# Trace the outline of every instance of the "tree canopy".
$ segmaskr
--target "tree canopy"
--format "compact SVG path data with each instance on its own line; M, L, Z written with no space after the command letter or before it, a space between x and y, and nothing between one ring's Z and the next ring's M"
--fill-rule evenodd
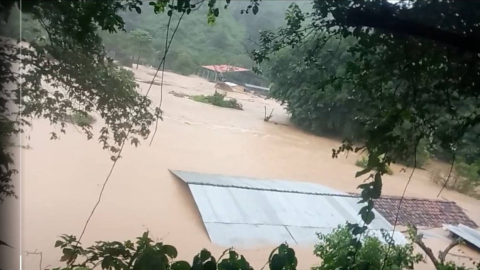
M14 195L11 179L15 170L11 167L13 163L13 156L8 150L10 137L22 133L25 125L30 125L29 119L36 117L48 119L52 125L57 124L61 126L60 132L65 134L67 122L65 116L71 114L87 115L94 112L104 119L104 126L101 130L98 139L112 154L113 161L118 158L118 152L127 140L135 144L139 144L139 138L146 138L150 132L149 127L155 120L158 110L150 109L151 101L137 93L132 73L116 65L106 56L98 30L100 29L112 32L124 30L124 20L117 14L121 11L132 10L139 12L141 1L128 1L120 2L112 1L38 1L24 6L25 10L38 21L46 35L39 31L34 39L27 45L8 40L4 41L0 50L2 72L0 78L2 93L0 100L2 135L2 167L0 179L0 194L8 196ZM93 137L89 123L78 124L89 140ZM56 139L60 135L52 131L51 138ZM3 17L7 16L4 9Z

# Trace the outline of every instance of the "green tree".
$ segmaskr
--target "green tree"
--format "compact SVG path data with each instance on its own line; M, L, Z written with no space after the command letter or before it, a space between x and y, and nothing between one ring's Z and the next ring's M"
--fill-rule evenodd
M144 30L138 29L136 29L132 31L131 30L130 34L132 41L133 47L137 48L138 52L136 64L137 64L136 69L138 69L139 60L141 55L145 55L147 53L151 53L152 51L151 47L152 39L151 35L148 32Z
M29 1L22 4L22 12L30 14L35 23L44 29L31 38L28 46L21 46L13 40L3 40L0 50L0 59L2 94L0 98L0 122L2 139L1 144L2 152L0 158L2 165L0 172L0 199L10 196L15 196L11 183L14 172L14 158L10 150L9 139L24 132L24 127L30 125L29 118L46 118L53 124L61 125L60 133L66 133L67 124L65 115L87 115L94 112L103 118L104 125L101 129L98 138L104 149L108 149L112 154L112 160L118 159L120 150L125 143L139 144L139 138L146 138L150 133L149 127L155 120L160 110L150 110L151 101L136 91L137 85L133 79L133 74L114 64L106 55L98 31L102 30L111 32L124 31L124 20L117 14L121 11L132 10L140 11L141 1L134 0L122 1L106 0L108 1ZM15 15L10 12L16 1L4 1L1 6L2 18L9 20L7 15ZM90 140L94 137L91 126L83 121L79 126ZM60 134L51 131L51 139L58 139Z

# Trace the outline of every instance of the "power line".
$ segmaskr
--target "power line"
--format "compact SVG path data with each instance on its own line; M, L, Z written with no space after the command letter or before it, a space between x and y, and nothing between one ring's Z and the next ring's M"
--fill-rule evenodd
M407 182L407 183L404 188L402 195L398 204L397 210L394 223L392 234L392 241L393 239L394 235L398 221L399 213L400 213L401 205L405 196L406 191L412 179L412 178L417 166L417 148L419 143L419 139L415 144L414 149L414 166ZM389 250L390 252L391 246L395 243L390 243L388 246L382 266L381 270L384 270L388 256Z
M456 151L453 155L449 173L447 178L444 184L438 194L437 193L437 198L438 198L444 189L446 187L449 180L451 176L452 170L453 172L453 167L455 162L456 156ZM454 184L455 185L456 181Z

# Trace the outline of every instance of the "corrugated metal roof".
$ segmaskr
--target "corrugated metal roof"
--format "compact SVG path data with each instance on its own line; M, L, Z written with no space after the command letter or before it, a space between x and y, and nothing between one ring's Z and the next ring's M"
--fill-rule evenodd
M468 227L462 224L457 225L459 226L450 225L446 225L446 228L453 233L468 242L474 245L480 249L480 232L471 228Z
M228 65L206 65L201 67L221 73L230 72L236 72L249 71L249 69L245 69L245 68Z
M247 87L263 90L268 91L271 89L269 88L263 87L255 85L245 83L245 86Z
M315 232L329 233L338 226L347 223L361 223L358 212L363 205L358 203L358 198L324 186L312 183L280 180L263 180L247 178L180 171L171 171L189 186L210 238L212 242L224 246L251 247L266 245L279 244L283 242L302 244L311 244L319 242ZM369 226L371 234L380 235L380 229L392 231L392 226L379 213L375 211L376 218ZM399 232L395 232L394 239L399 244L406 243L405 237Z

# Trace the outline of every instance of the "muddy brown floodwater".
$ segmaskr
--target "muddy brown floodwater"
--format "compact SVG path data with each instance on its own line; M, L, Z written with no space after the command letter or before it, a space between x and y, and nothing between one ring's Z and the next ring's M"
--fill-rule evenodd
M353 155L336 159L331 159L331 149L340 146L340 141L314 136L289 125L288 117L282 106L276 102L245 93L228 93L228 96L237 98L243 105L244 111L217 107L168 94L171 90L189 95L208 94L214 93L214 84L197 77L188 77L166 72L163 96L164 121L159 123L158 132L152 146L145 141L137 148L127 145L107 186L101 203L91 221L82 241L83 245L90 245L96 240L120 240L133 239L148 229L154 237L179 248L179 258L189 260L204 247L218 256L224 248L216 246L210 242L194 202L187 188L168 171L173 169L261 178L270 178L314 182L344 191L355 192L360 180L353 177L358 168L354 164L357 157ZM89 141L72 126L58 141L51 141L49 132L55 129L43 120L35 120L24 141L31 149L21 149L21 201L8 201L5 207L22 207L22 249L24 269L39 269L39 257L34 255L26 256L25 252L39 251L43 252L42 266L57 267L62 252L52 246L61 234L79 235L96 201L104 180L112 165L108 152L104 151L95 139ZM440 188L428 180L428 171L417 170L406 193L409 197L435 198ZM401 166L392 166L395 174L384 178L383 194L400 196L408 179L410 169L400 173ZM480 224L479 201L445 189L441 197L456 201L474 221ZM273 247L261 247L253 250L239 250L258 270L266 261L269 253ZM294 246L300 261L300 270L319 262L312 254L313 246ZM154 70L144 67L133 69L139 81L151 80ZM149 97L158 104L160 98L160 86L154 84ZM269 123L263 122L265 105L268 112L274 108L273 116ZM146 93L149 84L139 82L141 92ZM12 235L1 235L6 239L14 239ZM18 254L18 249L10 251L12 255ZM93 127L98 131L99 123Z

